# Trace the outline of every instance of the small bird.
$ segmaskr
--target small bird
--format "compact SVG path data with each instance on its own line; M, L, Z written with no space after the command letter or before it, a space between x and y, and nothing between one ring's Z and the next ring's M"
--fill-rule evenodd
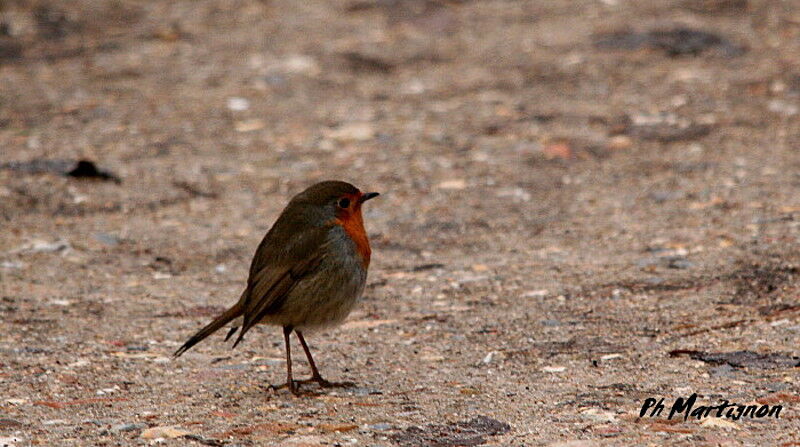
M344 385L326 381L319 373L303 335L304 330L335 325L345 319L364 290L371 253L369 242L364 227L361 209L364 203L380 194L375 192L363 193L351 184L340 181L324 181L311 186L293 198L260 243L253 258L246 287L237 303L191 337L174 355L177 357L228 323L235 322L225 338L226 342L241 328L233 346L237 346L252 327L262 323L282 326L287 360L287 384L276 388L288 387L292 393L298 394L301 383L315 382L324 387ZM293 381L290 341L290 335L294 331L308 359L312 374L310 380Z

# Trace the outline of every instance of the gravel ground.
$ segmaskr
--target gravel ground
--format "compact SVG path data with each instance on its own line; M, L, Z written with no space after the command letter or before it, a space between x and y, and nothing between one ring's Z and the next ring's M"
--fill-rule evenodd
M800 332L800 152L800 3L774 0L640 1L368 1L18 1L0 2L0 415L0 444L26 445L481 445L526 446L679 445L800 445L797 339ZM239 297L255 246L291 196L317 180L339 178L383 194L366 208L365 220L374 252L364 300L343 326L308 336L324 376L357 383L347 389L308 389L302 398L267 388L285 378L281 330L258 326L236 351L217 334L176 361L169 356L187 337ZM686 398L694 392L701 402L782 405L781 417L755 419L638 417L646 398Z

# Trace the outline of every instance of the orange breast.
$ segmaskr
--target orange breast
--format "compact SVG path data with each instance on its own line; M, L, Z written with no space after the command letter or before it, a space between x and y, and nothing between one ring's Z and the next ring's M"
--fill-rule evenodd
M357 251L361 257L365 269L368 268L370 262L371 252L367 235L364 228L362 215L360 209L351 214L335 219L335 222L343 227L345 231L353 241L355 243Z

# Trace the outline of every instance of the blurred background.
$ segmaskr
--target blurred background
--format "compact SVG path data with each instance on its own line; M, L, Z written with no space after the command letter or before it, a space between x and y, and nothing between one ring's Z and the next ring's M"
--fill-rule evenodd
M800 2L786 0L552 1L477 0L223 1L24 1L0 0L0 316L6 329L0 335L0 438L61 445L170 438L175 442L277 442L310 445L351 442L416 445L443 439L455 446L465 427L481 442L526 445L565 442L706 442L710 445L797 440L796 409L777 422L736 422L735 428L685 423L676 426L634 418L644 398L704 393L709 398L797 405L798 263L800 196ZM311 337L325 376L359 382L357 390L296 401L260 388L283 377L280 333L263 327L234 352L217 337L175 363L167 357L187 336L239 296L255 246L291 196L314 182L333 177L383 194L366 208L365 221L373 246L373 263L363 305L343 327ZM147 431L177 425L179 432Z

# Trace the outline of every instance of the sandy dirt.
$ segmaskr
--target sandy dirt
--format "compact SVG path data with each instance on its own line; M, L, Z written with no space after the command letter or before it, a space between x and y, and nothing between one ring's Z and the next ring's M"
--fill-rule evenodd
M168 445L407 446L800 445L798 339L800 332L800 2L764 0L640 1L383 1L20 1L0 1L0 440L11 445ZM258 326L235 351L218 333L176 361L170 355L187 337L239 297L256 245L291 196L316 181L333 178L383 193L364 213L374 253L364 300L342 327L308 335L319 366L327 379L355 381L353 388L330 390L307 387L303 397L267 389L285 378L281 329ZM685 398L696 391L701 402L784 405L779 418L691 420L637 417L646 398ZM65 175L83 158L121 181ZM309 373L302 357L296 357L300 376Z

